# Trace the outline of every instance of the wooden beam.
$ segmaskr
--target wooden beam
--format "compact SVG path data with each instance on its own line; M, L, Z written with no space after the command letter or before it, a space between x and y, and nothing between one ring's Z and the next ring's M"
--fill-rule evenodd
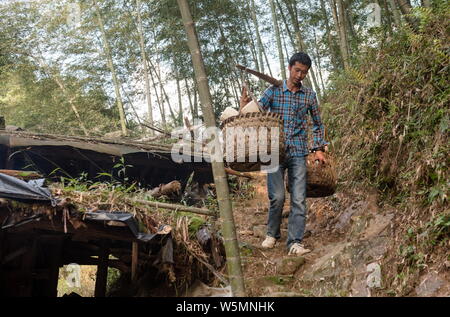
M98 223L88 222L83 222L86 226L86 228L75 229L69 222L67 226L67 234L71 234L85 236L87 240L92 240L105 239L121 241L136 241L135 237L129 229L125 227L120 227L106 226ZM46 230L51 231L64 232L64 224L59 220L54 218L52 222L44 217L39 221L33 221L26 224L15 227L8 228L8 232L22 232L34 229Z
M100 250L99 255L99 261L97 269L94 297L105 297L106 295L107 278L108 270L109 247L107 241L102 241Z
M137 279L138 258L138 242L132 242L132 259L131 274L132 282L135 283Z
M53 297L57 297L58 284L59 274L59 269L62 264L62 256L64 240L64 236L62 237L54 237L54 240L50 242L47 246L52 248L52 255L49 261L49 267L47 289L47 294L44 296Z

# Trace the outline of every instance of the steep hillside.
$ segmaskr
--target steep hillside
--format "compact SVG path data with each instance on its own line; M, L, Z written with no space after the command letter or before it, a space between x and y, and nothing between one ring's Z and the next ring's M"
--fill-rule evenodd
M413 295L416 285L421 283L420 275L436 281L435 273L441 277L447 273L449 262L448 254L450 227L450 215L448 206L449 184L449 142L448 137L450 93L449 76L450 49L449 45L450 17L448 2L440 13L436 14L430 10L422 10L419 17L420 22L418 31L406 28L383 41L380 48L369 50L352 70L335 79L333 87L324 104L324 113L339 164L340 182L340 192L356 191L368 196L366 189L374 189L380 213L385 213L391 209L392 213L384 218L389 220L392 231L387 253L381 258L384 287L380 294Z
M338 163L339 183L337 193L332 197L308 200L309 213L305 243L314 250L301 258L287 257L284 244L286 237L287 219L283 220L282 238L275 250L263 251L258 247L264 236L268 202L265 190L265 177L261 174L253 184L257 194L249 201L236 205L235 214L242 251L248 294L255 296L450 296L449 258L450 234L450 214L448 206L449 184L449 142L448 137L450 93L449 76L450 49L449 44L450 11L447 3L445 13L436 14L425 9L420 12L418 31L406 27L394 36L382 39L380 48L369 49L351 70L334 78L332 87L321 106L333 152ZM285 213L289 212L289 201L285 206Z

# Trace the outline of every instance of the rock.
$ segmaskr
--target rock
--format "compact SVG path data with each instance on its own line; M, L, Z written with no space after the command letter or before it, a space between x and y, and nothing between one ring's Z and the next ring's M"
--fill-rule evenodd
M364 231L362 238L365 239L369 239L377 237L391 224L393 217L394 219L394 214L390 214L384 215L377 214L369 223L369 225Z
M264 238L265 238L267 231L267 229L265 225L258 225L253 227L253 234L255 237Z
M198 280L196 280L186 293L186 297L232 297L231 286L228 286L224 288L218 288L210 287Z
M290 257L278 259L275 261L277 268L277 272L283 275L293 275L305 262L305 258L301 256L299 257Z
M431 272L426 275L415 289L417 296L421 297L430 296L435 296L435 293L447 282L436 272Z
M255 233L251 230L242 230L238 232L240 235L252 235Z
M350 224L351 218L353 215L362 209L362 204L363 203L359 202L354 204L349 207L343 212L338 216L338 220L335 226L335 229L339 230L343 230L345 228Z
M283 292L287 292L289 290L285 287L280 285L270 285L272 286L267 286L263 288L263 290L262 294L268 294ZM265 296L267 295L263 295Z
M354 297L368 297L369 295L369 290L367 286L366 273L364 272L365 273L354 274L353 280L350 288L351 296Z
M289 283L294 279L292 275L277 275L275 276L265 276L264 279L269 283L271 283L268 285L279 285L283 286Z
M366 269L367 272L370 273L367 278L367 286L370 288L381 288L381 268L379 264L375 262L368 265Z
M246 289L251 289L256 291L257 295L265 294L271 292L282 292L287 290L286 285L293 281L293 276L283 276L263 276L251 278L245 280L245 284Z

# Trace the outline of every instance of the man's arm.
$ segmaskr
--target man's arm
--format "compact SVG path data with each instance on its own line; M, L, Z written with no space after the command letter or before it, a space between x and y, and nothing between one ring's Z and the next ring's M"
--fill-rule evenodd
M313 122L313 150L317 151L319 156L319 160L325 162L325 160L320 158L323 157L320 153L324 151L325 146L329 144L325 139L325 129L323 124L321 120L319 107L317 101L316 95L314 92L312 104L310 104L309 111L311 115Z

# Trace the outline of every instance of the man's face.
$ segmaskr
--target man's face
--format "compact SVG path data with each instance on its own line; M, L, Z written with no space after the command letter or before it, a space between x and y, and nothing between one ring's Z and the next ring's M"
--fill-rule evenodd
M288 67L290 74L290 79L292 83L298 86L302 83L301 82L306 76L309 70L309 67L301 63L297 62L292 66Z

